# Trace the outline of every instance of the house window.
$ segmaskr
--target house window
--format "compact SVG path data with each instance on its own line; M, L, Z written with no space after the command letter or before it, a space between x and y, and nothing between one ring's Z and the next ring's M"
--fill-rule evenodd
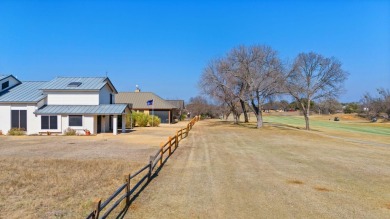
M82 126L82 116L80 115L70 115L69 118L69 126Z
M113 104L113 94L110 94L110 104Z
M2 85L2 90L3 90L9 87L9 81L5 81L7 82L3 82Z
M41 128L42 130L47 129L57 129L57 116L41 116Z
M11 128L17 128L22 129L26 131L27 131L27 110L11 110Z

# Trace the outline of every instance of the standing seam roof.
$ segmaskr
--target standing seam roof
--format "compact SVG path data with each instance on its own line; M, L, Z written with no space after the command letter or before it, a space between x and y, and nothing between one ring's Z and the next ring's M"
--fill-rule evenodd
M11 88L1 92L0 95L0 102L37 102L43 99L45 96L41 90L40 89L46 82L22 82L22 83Z
M47 90L99 90L107 84L107 77L58 77L48 82L40 89ZM72 82L81 82L81 85L76 87L71 87L67 86Z
M126 104L102 104L100 105L48 105L44 106L36 111L35 110L35 114L41 115L48 114L71 114L75 115L79 114L86 115L84 114L93 115L120 115L124 112L127 107L130 107Z

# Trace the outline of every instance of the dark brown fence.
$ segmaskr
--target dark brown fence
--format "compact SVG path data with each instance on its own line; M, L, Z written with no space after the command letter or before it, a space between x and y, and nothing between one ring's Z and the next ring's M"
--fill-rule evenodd
M110 215L110 213L122 203L123 209L121 213L124 213L130 204L131 198L134 194L138 194L142 191L140 186L144 184L144 187L152 178L153 174L161 168L163 164L164 160L164 154L168 153L165 158L165 159L169 157L172 153L179 145L179 143L182 139L187 137L190 131L196 122L200 120L200 116L196 116L188 123L186 127L177 131L175 136L169 137L167 142L160 144L160 149L152 156L150 156L149 163L134 173L132 174L124 174L124 183L120 185L114 193L102 203L102 199L95 199L93 202L93 209L91 213L85 218L90 219L96 219L100 218L103 219ZM133 182L137 176L141 177L131 188L131 182ZM155 169L158 163L159 168ZM115 198L117 200L114 202Z

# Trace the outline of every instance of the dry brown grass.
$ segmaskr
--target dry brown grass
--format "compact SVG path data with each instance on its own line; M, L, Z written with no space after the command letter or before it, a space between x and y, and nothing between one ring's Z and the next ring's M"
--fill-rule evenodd
M377 144L377 134L359 142L344 140L343 135L349 136L348 132L340 130L334 138L331 132L321 135L314 131L310 132L296 129L267 125L260 130L254 129L254 123L237 126L231 122L213 121L203 121L197 124L188 138L162 170L156 180L151 182L147 188L135 202L137 206L126 218L254 218L258 217L269 218L387 218L390 212L384 204L389 203L390 186L390 145L387 137L380 137L381 145ZM356 140L362 139L357 135Z
M76 136L24 136L18 137L0 136L0 218L83 218L90 213L93 198L100 198L104 200L116 190L123 182L123 175L134 172L146 164L149 158L158 148L159 142L166 141L167 137L175 134L176 130L185 126L184 122L173 125L164 125L152 128L136 128L133 132L116 136L109 134L88 137Z

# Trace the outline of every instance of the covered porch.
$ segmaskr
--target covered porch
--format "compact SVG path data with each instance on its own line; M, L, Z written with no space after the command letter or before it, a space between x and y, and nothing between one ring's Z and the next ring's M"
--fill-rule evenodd
M91 134L106 133L112 132L113 136L118 134L118 123L119 117L122 117L121 122L121 132L124 133L126 132L126 115L131 113L131 105L127 104L103 104L101 105L75 105L71 106L67 105L48 105L44 106L36 111L35 114L39 116L55 116L60 117L59 122L60 122L59 127L61 127L62 134L67 128L71 128L75 130L80 134L84 134L87 129Z

